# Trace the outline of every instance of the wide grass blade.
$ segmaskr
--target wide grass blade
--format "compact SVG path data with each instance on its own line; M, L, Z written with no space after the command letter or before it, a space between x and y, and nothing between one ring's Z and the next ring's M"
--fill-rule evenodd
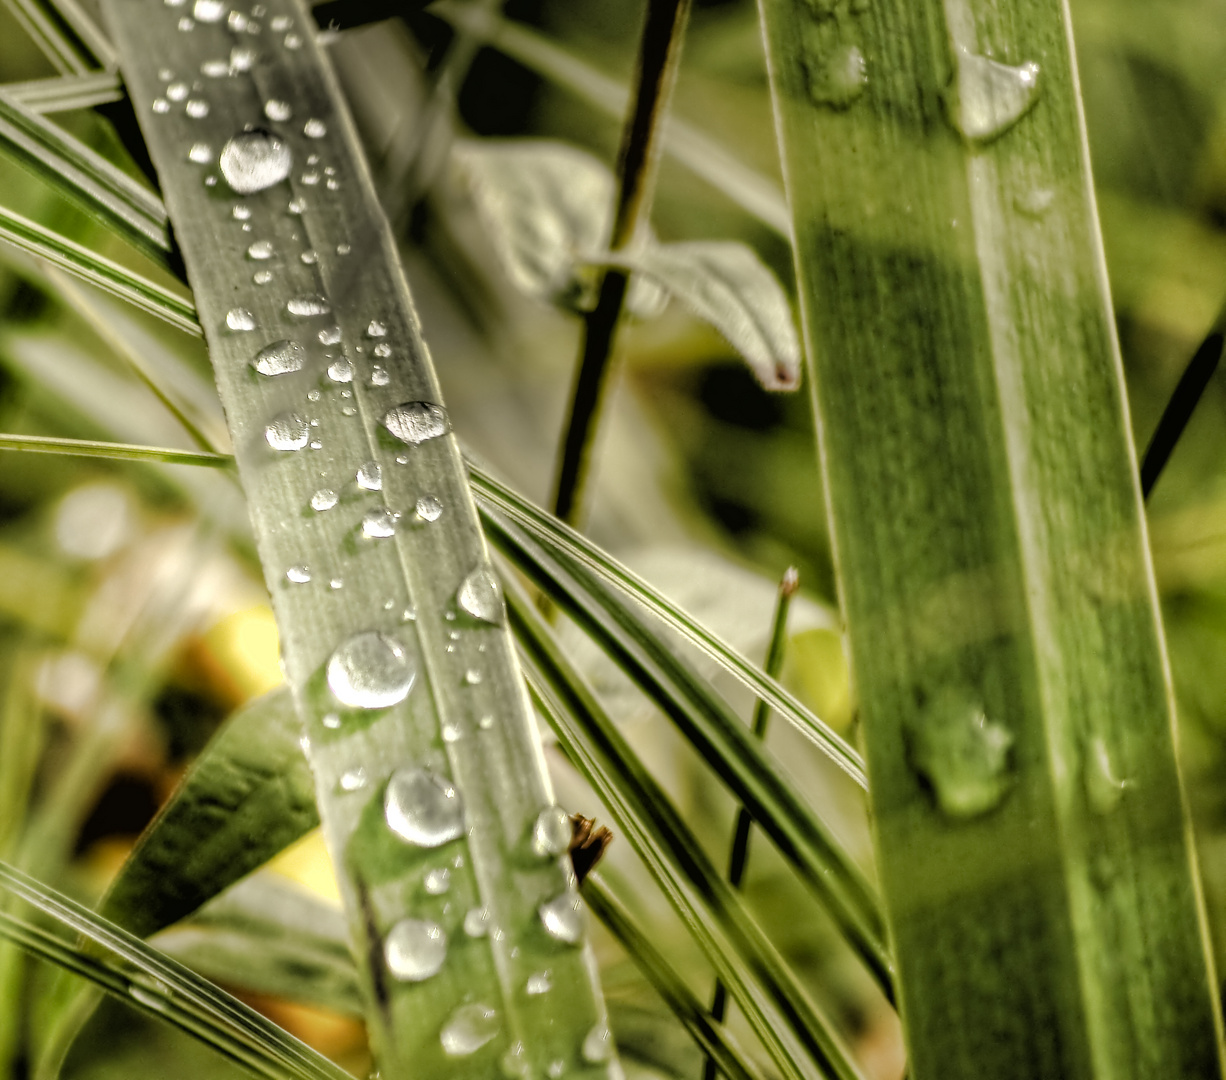
M1220 1018L1189 825L1176 764L1171 697L1088 160L1067 4L1049 0L886 0L863 9L760 0L795 236L797 269L841 596L869 768L879 874L891 931L912 1080L1044 1077L1150 1078L1222 1076Z
M307 739L318 804L345 902L375 1055L384 1075L495 1075L508 1052L510 1064L542 1075L559 1060L573 1076L603 1074L610 1065L583 1060L582 1041L605 1016L577 914L578 897L562 851L559 821L465 473L398 260L338 87L300 4L272 0L255 33L237 37L223 18L179 30L179 12L151 0L109 0L103 5L120 49L123 71L184 257L225 409L279 630L285 671ZM176 75L228 57L239 43L256 51L250 64L180 96ZM466 911L485 908L495 932L478 938L464 931ZM530 994L528 981L547 968L553 989Z

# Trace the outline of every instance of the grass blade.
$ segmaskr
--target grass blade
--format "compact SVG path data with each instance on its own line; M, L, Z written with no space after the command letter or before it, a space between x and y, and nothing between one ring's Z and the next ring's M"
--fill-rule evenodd
M79 75L64 75L56 77L4 84L4 92L13 100L39 114L85 109L121 101L124 96L122 85L117 75L113 70Z
M228 455L206 452L64 438L13 434L0 434L0 450L9 450L101 458L113 460L154 462L164 464L194 465L215 468L229 468L233 466L233 458Z

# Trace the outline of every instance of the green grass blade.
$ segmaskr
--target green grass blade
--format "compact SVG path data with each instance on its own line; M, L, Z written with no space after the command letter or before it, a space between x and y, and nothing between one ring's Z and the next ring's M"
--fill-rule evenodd
M558 817L466 477L387 226L331 69L308 31L287 48L280 20L310 31L310 16L292 0L272 0L259 36L244 35L260 56L248 71L209 81L198 95L159 112L169 90L161 70L188 72L229 53L235 39L226 22L197 21L190 34L178 29L178 12L147 0L109 0L104 6L189 275L225 408L280 634L284 665L308 742L317 800L354 937L373 1047L384 1075L494 1075L507 1052L538 1074L560 1059L575 1076L604 1071L581 1060L582 1040L605 1015L588 953L572 914L579 901L552 832L534 841L535 825ZM466 910L485 907L500 933L475 939L462 929ZM528 994L528 980L545 968L553 975L550 993Z
M233 458L228 455L205 452L97 441L15 434L0 434L0 450L9 450L100 458L114 460L202 466L214 468L229 468L233 466Z
M80 75L63 75L58 77L3 84L3 90L10 98L36 113L42 114L92 108L122 100L124 95L122 85L117 74L111 70Z
M21 27L29 36L39 50L61 75L84 75L88 69L87 57L54 11L36 0L4 0L4 4Z
M0 239L154 315L183 331L198 336L201 332L192 303L142 276L28 219L0 207Z
M237 1000L137 938L66 897L46 887L12 867L0 861L0 889L19 898L65 928L78 933L157 982L151 988L160 1001L159 983L189 1011L233 1032L234 1036L263 1057L275 1059L282 1072L307 1080L348 1080L346 1073Z
M587 571L593 580L590 589L597 596L611 589L617 596L635 601L670 626L765 702L824 753L862 788L866 785L862 759L851 746L779 684L763 675L757 668L657 590L583 536L500 482L488 471L469 460L469 469L474 491L483 507L501 514L555 558L563 558Z
M157 262L166 264L170 245L165 212L157 196L129 177L81 142L0 90L0 151L50 184Z
M629 912L597 873L587 876L582 887L584 898L590 909L612 933L697 1043L729 1080L762 1080L762 1073L720 1024L714 1023L701 1003L664 957L638 928Z
M1221 1077L1221 1020L1185 803L1177 770L1171 697L1088 160L1067 4L1008 0L887 0L868 11L761 0L770 70L796 238L797 267L836 562L869 768L879 871L899 976L899 995L914 1079Z
M834 1028L816 1009L736 894L705 856L700 845L560 649L546 624L516 586L508 582L507 594L512 621L528 662L529 682L537 706L555 732L566 755L591 784L716 969L782 1074L789 1080L827 1074L843 1078L859 1076Z

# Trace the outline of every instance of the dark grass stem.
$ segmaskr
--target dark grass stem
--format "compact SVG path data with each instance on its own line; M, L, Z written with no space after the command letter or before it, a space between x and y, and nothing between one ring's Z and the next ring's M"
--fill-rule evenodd
M634 102L624 127L618 166L619 186L610 249L615 253L633 245L649 215L659 160L661 128L675 81L691 0L649 0L636 69ZM561 445L554 497L554 512L568 523L580 529L587 515L590 462L608 377L616 331L627 289L627 275L612 269L603 275L596 305L585 319L581 358L573 389L568 425Z
M799 575L796 567L788 567L781 580L772 617L769 642L764 667L765 673L772 679L777 678L782 667L786 645L788 615L791 602L799 587ZM747 809L743 806L739 809L729 862L728 879L733 888L740 889L748 859L752 819ZM717 1024L722 1024L726 1016L728 995L726 985L717 976L710 1011L711 1019ZM758 739L765 739L772 711L768 703L759 698L755 704L752 722L753 733ZM720 1064L714 1056L707 1054L704 1064L703 1080L714 1080L720 1071Z
M1221 360L1225 338L1223 333L1224 315L1200 345L1184 371L1163 413L1143 455L1140 467L1140 479L1143 498L1148 499Z

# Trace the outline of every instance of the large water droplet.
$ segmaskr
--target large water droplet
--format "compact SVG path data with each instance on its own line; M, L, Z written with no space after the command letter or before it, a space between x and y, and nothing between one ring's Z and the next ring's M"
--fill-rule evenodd
M458 607L475 619L496 625L501 624L505 616L505 605L500 583L491 569L487 567L478 567L465 578L457 591L456 600Z
M451 1056L468 1056L492 1040L499 1031L498 1013L491 1007L477 1002L458 1007L440 1030L440 1040L445 1053Z
M302 132L309 138L316 139L323 138L327 133L327 127L323 120L312 118L306 121Z
M236 135L227 142L220 155L219 164L223 176L234 191L244 194L260 191L284 180L289 174L292 164L292 156L289 146L279 137L265 130L257 129Z
M1084 764L1086 792L1090 806L1097 813L1106 815L1114 810L1122 798L1128 785L1116 775L1106 741L1101 736L1095 736L1088 746Z
M542 810L533 825L531 843L533 853L543 858L560 855L568 851L573 835L573 829L570 817L565 810L558 806L551 806Z
M275 417L265 426L265 437L269 446L279 451L297 451L306 446L310 436L309 422L297 412L284 412Z
M328 489L320 489L312 495L310 502L313 509L317 511L325 511L334 507L338 501L338 495L334 490Z
M238 332L247 332L255 329L255 320L251 310L240 308L233 308L226 315L226 325L230 330Z
M963 137L973 142L988 142L998 137L1020 120L1037 102L1039 94L1039 66L1031 61L1019 66L1006 65L964 49L957 49L955 56L955 80L945 94L945 104L952 123Z
M379 507L366 512L362 520L362 531L364 536L368 538L386 538L394 535L398 515L386 507Z
M437 404L420 401L399 404L386 412L382 422L389 432L403 442L414 445L442 436L448 432L448 421L446 411Z
M526 981L525 988L527 995L540 995L549 992L552 988L552 979L551 974L547 969L533 974Z
M334 382L343 383L348 383L352 381L354 374L354 368L352 363L348 358L342 357L330 364L327 370L328 377Z
M306 351L302 344L294 340L281 340L272 343L259 351L251 361L252 367L261 374L268 376L274 376L300 371L306 360Z
M286 102L279 99L270 99L264 103L264 113L269 120L280 122L288 121L292 115L292 107Z
M329 687L338 700L350 707L369 709L386 708L405 700L412 687L416 676L416 662L401 642L395 638L376 631L365 631L350 637L335 650L327 663L326 674Z
M198 22L211 23L219 22L225 15L227 6L224 0L196 0L193 9L193 16Z
M465 932L471 937L478 938L483 937L488 933L490 917L488 909L481 907L476 907L471 909L466 913L463 924Z
M408 842L423 847L436 847L460 837L464 828L463 804L458 792L450 781L422 768L405 768L397 771L388 783L385 799L385 816L391 830Z
M573 945L578 944L583 937L584 921L582 902L576 893L566 891L539 906L538 914L542 924L548 934L556 940Z
M581 1048L581 1054L584 1060L592 1064L597 1064L609 1060L612 1055L612 1043L610 1029L605 1021L601 1021L592 1027L585 1038Z
M426 892L431 895L443 895L450 889L450 870L445 867L437 867L429 871L425 876L423 883Z
M947 691L938 697L909 722L907 731L909 756L912 765L929 786L941 811L954 818L970 818L989 812L1001 802L1012 784L1009 756L1015 736L1002 724L988 719L980 705L955 691Z
M300 317L310 317L330 314L333 308L327 299L321 296L313 294L305 294L300 296L294 297L287 301L286 308L290 314Z
M447 938L444 930L433 921L407 918L397 923L388 934L384 943L384 956L389 970L398 980L416 982L430 978L440 970L446 958Z
M440 517L443 511L443 505L437 497L430 495L426 495L418 498L415 505L415 512L420 519L427 522L434 522Z
M248 258L260 261L270 259L274 253L274 248L272 242L268 240L260 240L252 243L247 250L247 254Z
M364 463L356 472L356 484L365 490L378 491L382 489L382 476L380 464L372 460Z

